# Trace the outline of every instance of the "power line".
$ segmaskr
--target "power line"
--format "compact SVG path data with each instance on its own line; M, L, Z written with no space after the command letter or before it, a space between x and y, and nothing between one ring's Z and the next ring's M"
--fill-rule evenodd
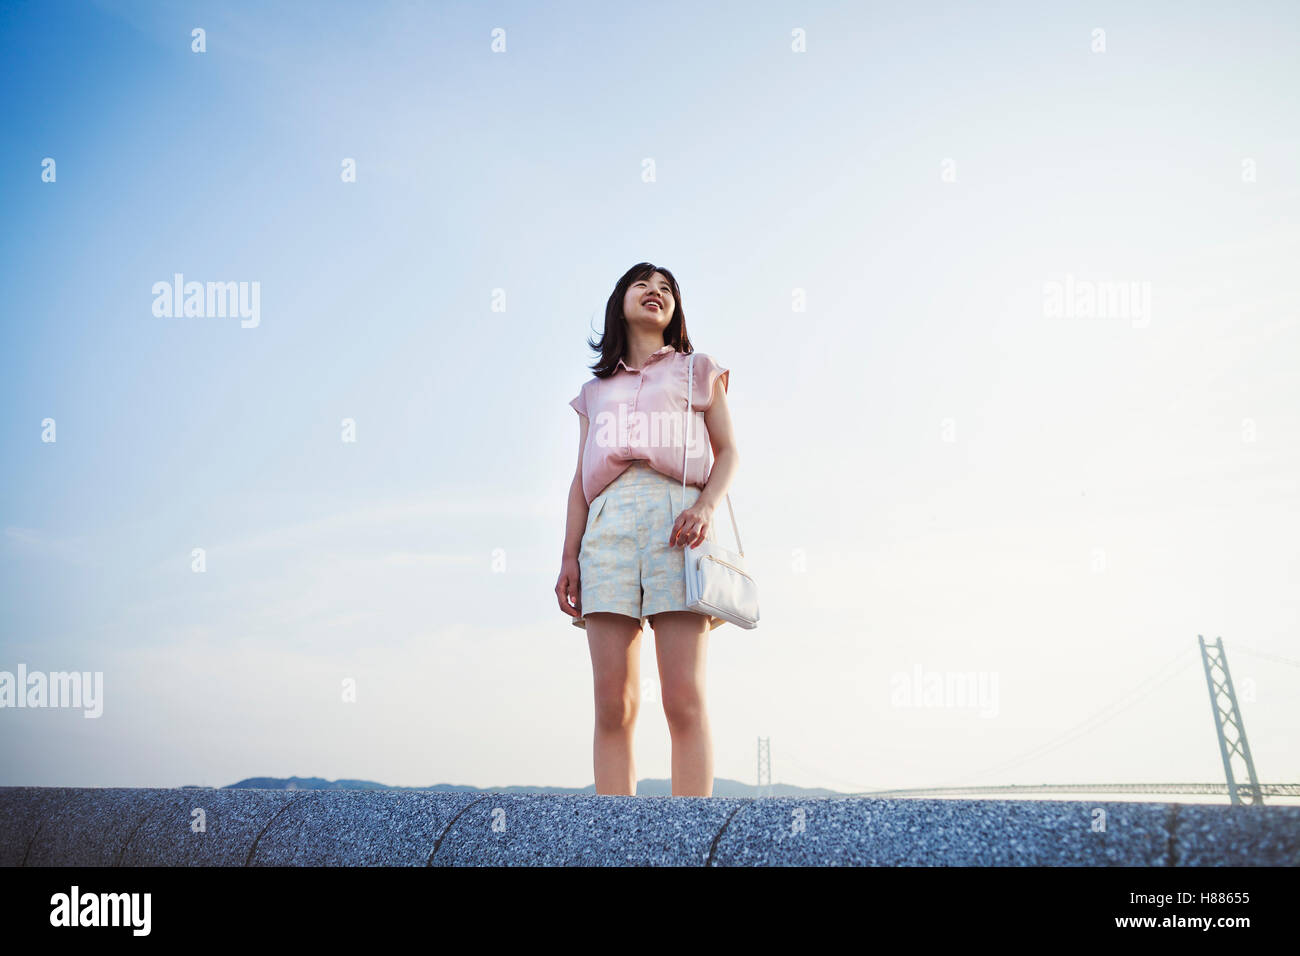
M863 786L855 782L849 781L819 769L803 763L792 756L786 756L777 759L784 759L807 771L811 772L825 779L842 784L847 784L853 792L860 792L879 788Z
M1182 673L1196 658L1190 653L1196 648L1183 648L1163 665L1128 691L1094 713L1047 742L1036 746L1018 756L985 769L966 775L966 779L1008 770L1040 758L1090 733L1148 697L1160 687ZM879 788L865 786L803 763L793 756L784 755L786 760L827 780L852 787L855 793L870 792ZM1300 668L1300 662L1259 651L1234 642L1234 647L1259 657ZM936 786L943 787L962 784L965 780L956 780Z
M1246 652L1247 654L1295 667L1300 667L1300 662L1295 661L1265 652L1257 650L1251 647L1234 642L1233 649Z
M1069 729L1056 738L1033 748L1022 755L983 770L966 775L966 779L1007 770L1038 758L1091 732L1149 695L1157 688L1184 670L1196 659L1191 653L1195 648L1188 647L1180 651L1168 662L1128 692ZM1179 661L1184 655L1188 656L1178 667L1162 677L1161 673ZM938 786L946 786L964 783L966 780L955 780Z

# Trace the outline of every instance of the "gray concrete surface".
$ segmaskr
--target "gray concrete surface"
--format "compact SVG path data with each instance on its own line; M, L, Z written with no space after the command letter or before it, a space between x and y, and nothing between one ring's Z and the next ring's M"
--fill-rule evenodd
M0 787L0 865L217 866L1129 866L1300 866L1300 806L1238 807L1200 804L1070 801L829 798L732 799L372 790L168 789Z

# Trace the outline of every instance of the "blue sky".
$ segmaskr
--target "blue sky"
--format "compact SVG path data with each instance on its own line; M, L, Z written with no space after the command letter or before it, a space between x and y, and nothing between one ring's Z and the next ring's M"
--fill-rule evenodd
M695 345L732 369L729 397L743 463L731 493L763 602L760 628L711 635L710 698L717 776L753 780L756 737L770 736L777 781L841 789L1024 782L1222 779L1196 634L1226 641L1261 779L1296 780L1299 684L1297 645L1300 500L1297 255L1300 251L1299 13L1293 4L886 5L318 4L110 4L8 3L0 15L3 56L3 372L0 669L103 671L104 716L27 709L0 713L0 784L174 786L290 774L426 783L587 785L591 780L591 675L585 636L554 606L567 490L577 455L576 395L614 281L642 259L675 270ZM197 281L259 283L260 319L154 316L152 286L178 273ZM916 672L996 674L997 712L899 706L893 687ZM1090 287L1147 289L1149 315L1049 315L1044 289L1067 278ZM668 777L670 753L647 633L637 775ZM1086 735L1068 737L1170 663L1182 669Z

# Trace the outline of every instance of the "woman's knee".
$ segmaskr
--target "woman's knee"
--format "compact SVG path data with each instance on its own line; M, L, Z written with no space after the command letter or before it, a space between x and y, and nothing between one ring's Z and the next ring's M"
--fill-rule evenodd
M705 702L703 692L693 681L684 686L671 688L665 687L661 689L661 694L665 716L671 728L688 728L700 725L705 715Z
M636 682L636 662L639 652L640 622L635 618L607 612L596 612L589 615L587 629L593 664L596 718L597 726L603 729L617 729L629 726L635 719L639 705L639 692Z
M640 706L640 698L636 686L629 682L611 682L597 685L595 705L597 726L603 730L613 730L626 729L634 723Z

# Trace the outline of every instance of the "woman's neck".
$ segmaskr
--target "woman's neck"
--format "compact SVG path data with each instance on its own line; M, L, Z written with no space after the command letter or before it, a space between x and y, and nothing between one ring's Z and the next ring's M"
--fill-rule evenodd
M666 346L662 334L658 330L649 333L638 335L636 331L629 331L629 340L625 350L624 361L629 367L638 369L643 367L648 357Z

